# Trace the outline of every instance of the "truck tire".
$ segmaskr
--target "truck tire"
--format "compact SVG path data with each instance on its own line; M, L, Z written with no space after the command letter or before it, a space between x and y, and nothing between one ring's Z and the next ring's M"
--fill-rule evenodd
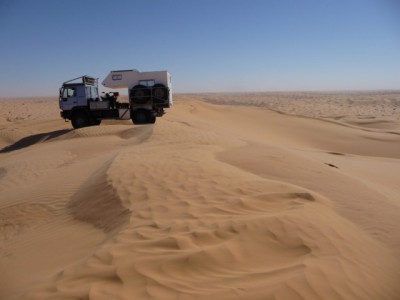
M93 119L92 121L92 125L96 125L96 126L101 124L101 121L103 120Z
M149 118L148 123L150 124L154 124L156 121L156 116L150 115Z
M130 92L130 100L135 103L139 104L143 104L149 101L150 97L150 89L143 85L137 85L133 87Z
M71 122L74 129L76 129L89 126L91 122L90 123L90 119L88 116L84 111L80 110L73 112L72 116L71 117Z
M144 124L154 123L155 121L153 122L151 113L149 110L143 109L137 109L133 111L132 111L131 115L133 124L137 125ZM155 117L153 118L155 119Z
M160 102L163 103L167 100L168 100L168 94L169 96L168 89L162 84L155 84L152 89L152 94L154 98L154 101L158 103Z

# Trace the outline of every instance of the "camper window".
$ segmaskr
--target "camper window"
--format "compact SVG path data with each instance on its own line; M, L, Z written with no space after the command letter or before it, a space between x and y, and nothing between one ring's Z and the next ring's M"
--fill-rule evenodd
M122 80L122 74L115 74L113 75L112 76L112 80Z
M141 85L143 85L147 87L151 87L154 86L155 82L154 80L140 80L139 83Z

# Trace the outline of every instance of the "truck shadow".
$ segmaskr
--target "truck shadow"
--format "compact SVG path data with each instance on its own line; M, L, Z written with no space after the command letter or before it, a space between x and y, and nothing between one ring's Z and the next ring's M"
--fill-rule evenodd
M50 140L65 134L73 130L74 129L62 129L64 130L59 130L43 133L36 134L29 136L23 138L13 144L7 146L0 150L0 153L6 153L14 151L29 147L36 144Z

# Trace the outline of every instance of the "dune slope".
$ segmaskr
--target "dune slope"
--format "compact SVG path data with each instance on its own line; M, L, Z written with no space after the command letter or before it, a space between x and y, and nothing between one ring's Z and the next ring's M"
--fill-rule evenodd
M260 108L214 105L183 97L156 125L134 126L127 122L105 122L100 126L74 130L53 116L1 122L0 136L3 147L0 156L0 191L3 196L0 205L0 298L9 299L397 299L400 294L397 280L400 276L400 237L397 222L400 217L400 185L396 175L400 169L400 135L395 132L398 128L347 123L282 114Z

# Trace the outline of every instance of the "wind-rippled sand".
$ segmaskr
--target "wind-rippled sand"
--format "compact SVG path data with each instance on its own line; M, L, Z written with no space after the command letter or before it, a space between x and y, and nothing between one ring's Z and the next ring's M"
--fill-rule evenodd
M98 126L72 130L71 124L60 120L57 99L0 100L0 299L322 299L400 299L400 253L400 93L278 93L176 95L173 108L154 125L134 126L128 121L107 121Z

